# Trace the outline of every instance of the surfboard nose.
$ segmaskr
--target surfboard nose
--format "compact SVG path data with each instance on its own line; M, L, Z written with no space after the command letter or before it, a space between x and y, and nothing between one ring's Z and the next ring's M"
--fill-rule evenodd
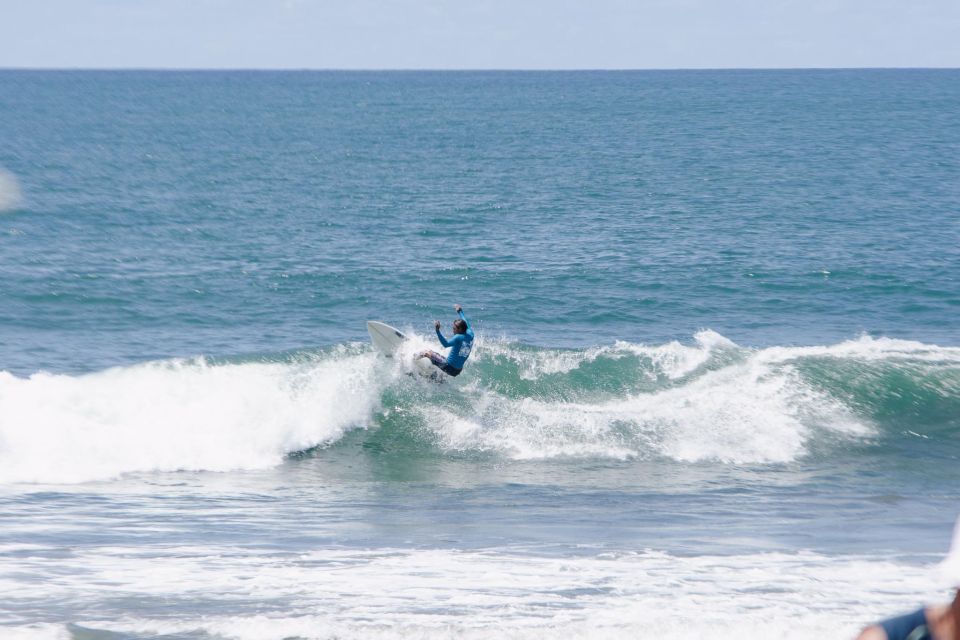
M368 321L367 324L368 333L375 348L385 356L390 357L394 354L406 338L404 334L395 328L379 321Z

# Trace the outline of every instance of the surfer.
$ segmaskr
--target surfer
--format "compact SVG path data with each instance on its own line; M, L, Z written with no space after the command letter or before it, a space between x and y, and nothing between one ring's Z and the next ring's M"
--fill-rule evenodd
M870 626L863 630L856 640L960 640L960 519L958 519L954 531L953 539L949 553L939 566L940 577L952 584L957 590L953 599L949 604L926 607L908 614L888 619Z
M460 374L467 359L471 352L474 338L474 334L461 307L458 303L455 308L459 318L453 322L453 337L448 341L442 334L440 321L436 320L434 324L437 336L442 346L450 348L449 355L445 357L441 354L431 350L420 352L415 359L429 358L432 364L448 375L455 377Z

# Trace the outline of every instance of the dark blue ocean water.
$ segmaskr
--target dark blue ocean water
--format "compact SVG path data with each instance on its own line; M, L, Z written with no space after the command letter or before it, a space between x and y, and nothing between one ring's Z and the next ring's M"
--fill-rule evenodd
M373 316L423 326L457 301L470 308L486 332L545 347L687 340L697 329L710 328L743 345L827 344L865 333L956 345L960 185L960 76L954 71L509 73L288 73L4 72L0 78L0 165L18 177L24 205L4 215L2 363L22 373L44 369L84 371L156 357L209 354L267 353L365 338L363 321Z
M847 637L866 621L945 594L928 569L945 552L960 503L960 271L960 71L841 70L656 72L0 72L0 552L0 630L19 637L91 639L137 638L528 637ZM463 377L439 387L409 376L413 350L434 346L432 320L450 323L455 302L464 305L480 337ZM392 323L414 336L402 358L384 362L367 344L367 319Z

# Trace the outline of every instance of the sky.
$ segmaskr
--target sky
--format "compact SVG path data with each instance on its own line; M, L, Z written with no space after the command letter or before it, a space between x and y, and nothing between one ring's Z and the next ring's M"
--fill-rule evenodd
M256 69L624 69L876 67L960 67L960 0L0 0L0 68L233 68Z

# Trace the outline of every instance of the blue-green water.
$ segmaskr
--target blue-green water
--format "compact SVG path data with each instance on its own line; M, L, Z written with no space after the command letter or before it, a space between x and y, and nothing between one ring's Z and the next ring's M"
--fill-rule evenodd
M960 344L955 317L960 304L960 71L856 71L485 73L0 72L0 586L0 630L22 637L54 638L611 637L845 637L871 619L944 595L928 568L945 551L960 504ZM408 376L412 352L434 344L432 319L450 323L453 303L463 304L480 337L463 376L439 387ZM382 319L414 335L400 360L379 360L366 341L365 320Z

